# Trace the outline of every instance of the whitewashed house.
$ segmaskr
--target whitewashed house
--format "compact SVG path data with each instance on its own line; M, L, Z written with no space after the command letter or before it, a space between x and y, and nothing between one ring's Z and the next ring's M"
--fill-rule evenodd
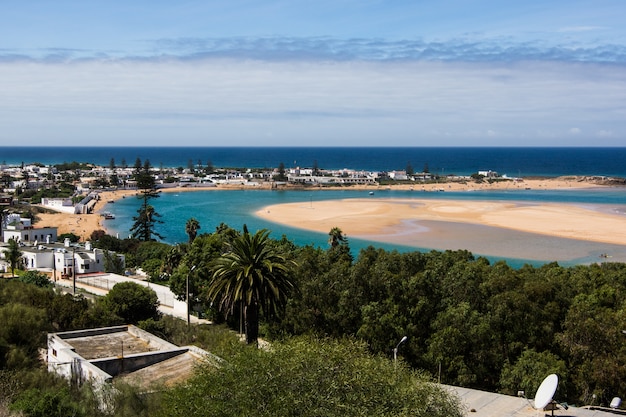
M23 218L18 214L13 213L8 215L2 228L2 241L6 243L12 238L19 242L24 243L42 242L51 243L56 242L57 238L57 227L47 227L37 228L32 225L31 219L27 218Z

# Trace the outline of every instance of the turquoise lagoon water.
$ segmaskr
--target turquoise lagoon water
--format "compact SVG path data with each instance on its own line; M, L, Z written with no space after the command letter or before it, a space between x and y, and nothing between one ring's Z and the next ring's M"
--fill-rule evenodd
M178 193L174 192L162 193L160 197L152 201L163 222L156 229L165 237L164 241L173 244L186 241L185 222L193 216L201 223L200 233L211 233L221 222L240 230L245 223L251 231L265 228L271 231L271 237L279 238L283 235L298 245L310 245L326 248L328 235L324 233L311 232L266 221L253 215L256 211L267 205L298 202L314 208L316 201L356 198L370 198L367 191L359 190L270 191L266 190L210 190ZM405 245L363 240L348 236L350 245L355 253L370 245L390 250L407 251L417 250L424 251L448 249L468 249L477 256L484 256L493 261L504 259L512 266L519 267L524 264L541 265L555 260L563 265L585 264L609 260L613 261L626 262L626 246L615 245L568 239L556 238L483 226L450 224L440 224L444 233L439 241L422 241L419 233L415 233L415 241ZM564 202L593 208L626 216L626 188L610 188L597 190L525 190L438 192L387 190L377 190L374 198L395 198L516 201L521 203L544 202ZM115 219L106 221L107 231L122 238L127 236L141 202L135 197L127 197L103 208L117 215ZM418 227L427 230L434 225L421 221ZM415 223L406 228L417 231ZM610 258L601 258L599 254L609 254Z
M309 167L316 165L323 169L349 168L376 171L403 170L410 162L416 171L428 167L431 172L443 175L450 174L468 175L483 170L492 170L513 177L577 175L590 175L626 177L626 148L532 147L247 147L14 147L0 146L0 163L15 164L38 162L48 164L76 161L108 166L112 159L119 166L125 162L132 166L136 158L150 161L154 167L183 167L200 162L206 165L210 160L214 167L240 167L259 168L276 167L282 162L288 167L296 166ZM251 214L265 205L292 202L311 204L323 199L357 198L367 196L363 191L344 190L322 191L211 191L175 194L165 193L153 203L165 222L157 230L166 237L167 244L185 241L184 224L192 216L200 221L203 233L210 232L222 222L239 229L245 222L251 229L268 228L277 239L283 234L299 245L310 244L326 248L327 235L295 229L261 220ZM403 251L434 248L467 249L477 255L488 254L490 259L506 259L511 265L540 264L553 260L568 264L597 262L601 253L609 253L614 261L626 261L625 247L553 238L480 226L443 225L443 238L437 242L430 240L425 245L419 230L426 230L434 225L422 222L407 224L407 230L414 232L415 240L406 246L359 240L349 236L354 252L369 245ZM376 198L438 198L554 202L564 202L590 206L613 212L626 213L626 188L595 191L561 190L557 191L535 190L456 192L432 193L394 191L376 192ZM109 231L127 237L139 204L136 198L126 198L104 209L116 213L117 219L107 221ZM499 258L493 253L507 253Z

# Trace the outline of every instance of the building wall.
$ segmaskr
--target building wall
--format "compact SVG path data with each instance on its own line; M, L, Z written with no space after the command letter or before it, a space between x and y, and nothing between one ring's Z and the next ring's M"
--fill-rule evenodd
M111 376L88 361L76 354L71 346L56 334L48 335L48 348L47 355L48 371L53 372L64 377L69 380L73 379L82 382L92 382L96 385L101 385L112 380Z
M27 243L33 243L36 241L39 243L56 242L57 238L57 227L51 227L49 228L18 229L8 229L2 231L3 237L3 242L8 242L12 238L16 239L20 242Z
M26 269L52 268L51 267L53 260L53 255L51 251L47 251L45 252L37 250L37 252L31 252L23 250L22 252L25 264Z

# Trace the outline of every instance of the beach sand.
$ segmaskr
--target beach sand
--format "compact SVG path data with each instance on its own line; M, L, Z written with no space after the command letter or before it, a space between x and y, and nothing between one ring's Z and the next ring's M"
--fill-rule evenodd
M332 227L339 227L349 236L389 242L406 243L408 234L432 231L432 225L438 222L480 225L567 238L626 245L626 216L568 204L521 204L487 201L413 200L382 200L372 198L317 202L313 204L301 203L270 206L258 211L257 215L269 221L305 229L327 233ZM417 191L503 189L552 189L593 188L598 186L591 182L577 178L496 182L492 184L460 183L426 184L383 186L358 186L350 188L374 191L378 188L413 189ZM57 226L59 234L72 233L81 236L81 241L86 241L94 230L106 230L106 222L99 212L105 203L136 194L137 190L120 190L101 193L93 214L68 214L64 213L40 214L36 226ZM202 191L239 188L229 186L212 188L189 188L179 187L161 190L165 192ZM428 227L424 226L425 222L430 222Z
M566 204L555 204L517 203L490 201L420 200L385 199L367 198L332 201L319 201L312 204L306 203L294 203L268 206L256 212L258 216L270 221L299 228L326 233L333 227L338 227L349 236L370 240L379 240L383 235L400 237L407 234L407 229L413 229L413 233L426 233L433 229L434 222L481 225L513 230L556 237L622 245L626 245L626 214L614 214L592 208Z
M72 233L79 236L81 241L85 242L89 240L92 233L97 230L106 230L105 220L101 212L103 206L109 201L114 201L122 198L126 196L134 196L137 190L120 190L111 192L104 192L100 194L100 198L94 207L93 213L87 214L70 214L61 212L49 213L41 213L37 214L36 227L57 227L57 231L58 235L68 233Z

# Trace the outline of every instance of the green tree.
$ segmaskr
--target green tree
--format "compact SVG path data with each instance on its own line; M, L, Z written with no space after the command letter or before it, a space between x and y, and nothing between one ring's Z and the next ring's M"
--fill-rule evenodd
M86 314L92 305L83 295L73 295L74 294L56 294L53 299L48 311L48 316L52 325L56 331L66 331L89 327L90 324L86 321Z
M151 241L146 242L140 242L134 250L135 261L137 266L141 266L146 260L155 259L162 261L171 249L170 245L161 242Z
M295 288L290 276L291 269L295 266L294 262L286 259L283 255L275 251L274 247L270 244L269 231L262 229L251 235L244 224L243 233L232 241L228 252L216 260L213 266L213 274L208 289L208 296L210 300L218 302L219 309L225 314L231 314L236 306L241 303L243 307L245 326L246 340L247 344L258 343L259 313L261 309L268 316L274 313L286 303L288 297Z
M196 237L197 235L198 230L201 228L199 223L198 220L192 217L192 218L188 219L185 226L185 231L189 238L189 243L191 244Z
M365 344L350 340L317 339L310 337L292 338L284 343L275 343L270 350L243 349L240 353L228 359L228 366L202 368L191 382L184 387L175 388L165 394L160 415L178 417L246 416L354 417L359 416L396 417L414 416L421 417L459 417L464 415L459 401L444 388L432 383L419 373L410 370L401 363L396 368L389 358L370 355Z
M502 371L500 379L501 390L508 395L515 395L517 391L522 390L526 393L527 398L532 398L543 379L548 375L554 373L559 376L559 385L563 388L567 386L567 379L568 371L565 361L554 354L549 352L537 352L533 349L527 349L521 355L514 364L505 364ZM560 394L562 397L564 393L561 388Z
M26 283L35 285L39 287L45 288L50 287L53 285L46 275L42 273L37 271L31 270L32 271L27 271L18 278L19 281Z
M9 263L11 270L11 275L15 277L15 269L20 267L22 262L22 251L20 250L18 241L13 238L8 240L8 248L4 250L5 259Z
M159 300L154 290L136 283L128 281L116 284L102 300L103 306L109 311L123 319L126 323L135 324L142 320L146 320L151 318L156 319L161 315L158 310L159 304Z
M103 250L104 260L104 268L105 272L113 273L118 274L123 274L125 267L123 258L115 253L107 250Z
M344 235L342 230L338 227L334 227L328 232L329 238L329 244L334 248L342 244L346 244L347 242L347 237Z
M464 302L456 306L451 306L437 316L432 325L436 331L430 336L427 357L431 364L429 368L435 370L440 364L442 368L442 381L454 385L477 387L486 380L493 377L497 380L498 376L492 376L489 367L494 363L494 357L489 356L490 348L493 344L494 335L486 317L471 308L468 303Z
M165 255L162 262L161 271L165 276L170 277L179 266L188 249L188 245L184 244L178 244L171 247L170 249Z
M600 401L607 404L616 393L623 392L626 379L626 349L624 345L624 336L621 331L626 328L626 303L623 298L624 288L616 282L611 283L606 282L591 290L589 294L580 294L575 297L565 319L563 333L558 335L557 339L569 360L571 382L581 396L578 400L585 403L591 402L591 395L595 394ZM622 276L618 281L624 281Z
M208 286L212 272L210 266L213 261L226 251L231 238L231 232L237 237L237 232L225 226L222 231L198 236L191 245L186 245L186 253L172 254L172 258L181 256L181 260L173 261L177 263L176 267L172 269L169 283L171 291L176 295L179 300L187 300L187 287L189 291L189 299L191 305L202 304L209 304L207 293ZM222 320L222 316L218 317L213 317L213 320ZM217 312L216 308L213 312Z
M280 162L278 169L278 173L274 176L274 179L278 181L283 181L287 180L287 177L285 173L285 166L283 162Z
M27 368L33 366L37 359L38 349L44 345L46 340L45 336L48 329L46 322L46 313L44 309L36 306L27 305L16 302L0 306L0 347L0 353L4 353L0 359L0 369L6 368L13 369Z
M135 164L135 178L137 182L137 186L139 190L138 197L141 201L141 205L137 212L137 216L133 217L134 223L130 230L133 237L143 241L151 241L156 237L160 239L165 238L155 231L155 225L161 222L157 219L160 215L150 203L151 200L159 197L159 193L156 189L155 179L151 172L151 168L149 160L144 161L143 169L141 166L141 160L138 158Z
M205 172L208 174L210 174L214 172L214 168L213 164L211 160L207 160L206 165Z
M328 252L316 247L308 246L299 250L296 257L297 263L293 276L299 291L291 296L286 307L285 313L278 324L272 330L277 334L293 334L298 335L311 333L334 337L341 337L349 333L344 326L344 317L339 310L339 302L350 275L350 262L342 258L333 260Z
M162 281L167 279L167 277L164 277L162 272L163 268L163 259L146 259L141 265L141 269L145 272L148 277L150 282L157 282Z
M328 242L330 246L328 251L331 257L335 261L337 261L344 258L352 262L353 258L350 249L347 237L339 227L333 227L329 233L329 238Z

